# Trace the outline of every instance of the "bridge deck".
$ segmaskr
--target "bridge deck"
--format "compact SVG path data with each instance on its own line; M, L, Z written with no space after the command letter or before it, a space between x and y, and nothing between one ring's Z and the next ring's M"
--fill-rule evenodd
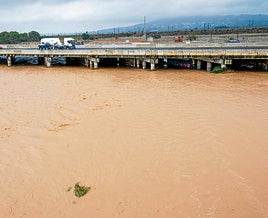
M86 58L90 57L109 58L114 58L118 57L125 58L142 58L146 57L149 58L151 57L156 58L175 57L202 58L206 57L213 58L226 57L234 59L268 59L268 47L250 48L237 47L235 48L174 48L160 48L162 49L154 48L155 49L149 48L112 48L90 49L63 50L45 50L41 51L36 49L6 49L0 50L0 56L26 56L49 57L63 57Z

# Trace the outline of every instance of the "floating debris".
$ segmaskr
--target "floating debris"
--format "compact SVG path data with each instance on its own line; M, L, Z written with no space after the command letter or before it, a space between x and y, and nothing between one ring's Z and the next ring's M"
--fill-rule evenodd
M90 187L84 186L80 186L79 183L76 183L74 189L75 196L80 198L81 197L87 194L87 193L90 189Z

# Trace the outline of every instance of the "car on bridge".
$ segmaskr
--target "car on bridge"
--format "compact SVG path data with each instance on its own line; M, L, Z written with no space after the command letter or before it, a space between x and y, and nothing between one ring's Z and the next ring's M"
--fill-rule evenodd
M4 49L3 48L0 44L0 49Z
M228 42L231 43L239 43L241 42L237 39L229 39Z

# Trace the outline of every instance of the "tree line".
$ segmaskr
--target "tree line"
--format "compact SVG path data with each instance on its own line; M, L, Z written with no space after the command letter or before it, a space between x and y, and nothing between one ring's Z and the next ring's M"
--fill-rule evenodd
M28 33L21 33L14 31L9 32L5 31L0 33L0 43L3 44L15 44L25 42L31 42L40 41L41 37L39 33L35 31L32 31Z

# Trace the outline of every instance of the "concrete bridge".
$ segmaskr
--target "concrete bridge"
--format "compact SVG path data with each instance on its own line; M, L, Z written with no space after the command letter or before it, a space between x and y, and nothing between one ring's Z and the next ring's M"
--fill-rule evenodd
M42 60L47 67L51 66L52 59L56 57L75 58L81 58L85 60L85 65L93 69L97 69L99 65L97 64L103 59L117 59L119 65L119 59L129 59L134 67L146 69L147 63L149 63L151 70L155 70L155 67L159 60L166 61L169 59L190 59L195 67L197 69L201 69L201 62L206 62L206 67L207 71L212 71L212 64L216 64L222 67L225 67L232 64L233 60L238 59L265 60L266 65L268 60L268 46L224 46L219 47L173 47L151 48L148 47L144 48L129 48L125 47L111 48L88 48L72 50L45 50L41 51L36 49L6 49L0 50L0 56L7 56L7 65L12 66L13 59L17 56L28 56L37 57Z

